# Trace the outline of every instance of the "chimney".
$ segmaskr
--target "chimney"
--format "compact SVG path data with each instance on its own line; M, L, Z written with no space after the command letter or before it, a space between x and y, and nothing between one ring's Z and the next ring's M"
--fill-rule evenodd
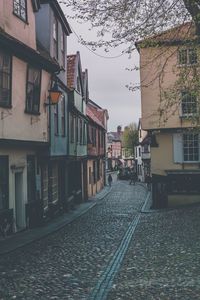
M119 125L117 128L117 133L120 134L121 134L121 129L123 128Z

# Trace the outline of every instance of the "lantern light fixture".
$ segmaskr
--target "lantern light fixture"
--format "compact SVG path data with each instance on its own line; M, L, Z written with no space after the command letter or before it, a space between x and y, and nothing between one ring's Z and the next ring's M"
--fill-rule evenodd
M55 105L59 102L61 95L62 97L62 92L59 88L57 81L55 81L51 89L49 90L48 103L45 103L45 105Z

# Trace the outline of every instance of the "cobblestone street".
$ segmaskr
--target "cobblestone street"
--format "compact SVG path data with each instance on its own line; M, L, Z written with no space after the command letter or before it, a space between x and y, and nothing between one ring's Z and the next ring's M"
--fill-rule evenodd
M200 220L199 216L200 210L199 206L149 213L141 213L141 209L146 197L146 190L141 184L129 185L127 181L119 181L113 185L112 190L105 199L100 201L84 215L55 233L41 240L6 255L0 256L0 300L15 299L42 299L101 300L105 299L112 300L124 299L129 300L150 300L199 299L200 291L200 245L199 228Z
M113 184L112 191L104 200L99 201L97 205L81 217L74 222L48 237L16 251L8 255L0 256L0 299L69 299L76 300L88 299L90 294L97 283L98 279L106 268L109 262L116 251L130 223L138 212L145 199L146 191L141 185L131 186L126 181Z

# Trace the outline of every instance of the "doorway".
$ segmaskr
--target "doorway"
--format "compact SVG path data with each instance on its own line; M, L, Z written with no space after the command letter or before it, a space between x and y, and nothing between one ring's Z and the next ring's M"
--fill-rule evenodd
M16 230L18 231L24 228L24 213L23 196L23 172L16 172L15 175L15 212Z

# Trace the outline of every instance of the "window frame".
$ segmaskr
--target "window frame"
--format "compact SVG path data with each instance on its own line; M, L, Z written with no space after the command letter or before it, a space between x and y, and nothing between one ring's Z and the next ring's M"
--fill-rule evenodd
M61 51L61 57L62 65L65 69L65 60L66 62L65 53L66 49L65 42L65 34L63 30L62 30L60 39Z
M23 0L25 4L25 7L23 7L22 2L22 0L13 0L13 14L21 20L26 23L27 23L28 18L27 13L27 0ZM15 5L18 5L18 11L16 10ZM25 15L25 17L22 16L22 9Z
M41 69L38 68L28 64L27 66L27 70L26 87L26 98L25 113L37 115L41 114L40 113L40 107L41 89L41 83L42 73ZM30 70L34 70L38 72L39 78L39 79L37 84L34 82L29 81L29 74ZM28 90L29 86L32 86L33 88L33 94L32 98L29 103L28 96ZM36 102L36 96L40 97L39 98L38 101L39 99L38 103L34 103ZM38 95L35 95L36 91L37 87L38 89ZM34 108L34 105L37 105L37 109ZM29 108L29 104L31 106L31 108Z
M197 48L193 47L194 48L189 47L191 48L182 48L178 49L178 56L177 61L178 59L178 65L181 66L193 66L197 64L198 62L198 57ZM184 51L186 55L185 54L185 59L182 63L181 60L181 54L183 59L183 53ZM193 56L191 55L191 52L193 52ZM192 56L193 58L194 60L195 61L192 61ZM195 59L194 58L195 56Z
M58 183L59 177L59 173L58 166L57 162L52 162L49 167L49 179L48 177L49 183L49 199L48 206L51 202L51 204L57 204L59 201L59 181Z
M198 133L183 133L182 138L182 144L183 158L183 162L186 163L195 163L199 162L200 158L200 148L199 139L200 137ZM195 141L194 137L193 139L189 139L188 136L195 136L197 137ZM196 160L195 157L195 149L197 149L197 151L196 156L197 154ZM189 143L192 144L190 143L194 144L192 146L194 147L190 147ZM195 159L190 159L191 154L194 158ZM185 159L186 154L188 157L188 159ZM197 146L195 146L195 143L197 143ZM187 140L183 138L186 138L187 135ZM188 150L188 151L185 150L189 149ZM192 150L192 154L191 152Z
M198 99L197 101L197 96L193 91L183 90L185 91L181 91L181 102L180 100L181 108L181 117L185 117L194 116L197 112L197 105ZM192 99L193 97L193 101ZM184 107L185 105L185 109ZM186 95L183 95L184 94Z
M54 119L54 135L57 136L59 135L59 121L58 123L59 117L58 104L54 105L54 113L53 111Z
M61 133L64 138L66 135L66 123L65 125L66 121L65 104L65 96L63 96L61 100Z
M8 91L8 101L5 102L7 103L2 103L4 102L0 100L0 107L6 108L10 108L12 107L11 103L12 103L12 70L12 58L11 54L7 54L4 50L0 49L0 55L2 55L2 60L4 57L8 57L6 58L9 59L9 66L8 71L4 71L0 69L0 74L1 76L2 74L2 80L0 76L0 87L1 85L3 90L4 89ZM9 77L7 79L8 83L8 87L7 88L3 88L3 78L3 74L5 74ZM2 81L2 85L1 83ZM0 92L1 94L1 90Z
M52 35L53 39L53 55L58 62L59 57L58 44L58 21L56 17L55 16L54 14L53 23L53 31Z
M74 143L75 139L75 117L71 112L70 115L70 142L73 143Z
M41 165L41 188L43 204L44 211L46 211L48 209L49 197L49 167L47 163L45 163Z
M34 155L27 155L27 190L27 202L30 203L36 201L36 159Z
M83 121L80 117L79 121L80 125L79 129L80 133L80 145L84 144L83 143Z

